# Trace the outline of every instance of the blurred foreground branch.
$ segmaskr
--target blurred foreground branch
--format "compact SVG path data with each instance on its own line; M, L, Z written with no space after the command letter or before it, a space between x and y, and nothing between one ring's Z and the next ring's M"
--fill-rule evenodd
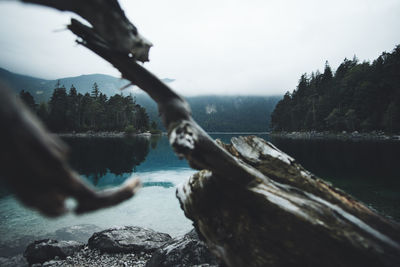
M43 127L41 123L5 86L0 84L0 120L2 127L0 134L0 148L1 176L11 188L19 199L26 205L37 209L48 216L57 216L66 212L65 205L65 200L70 197L75 198L79 204L74 212L81 213L114 205L132 197L141 184L137 179L130 179L121 187L116 189L97 192L83 182L80 178L69 166L67 162L67 148L59 138L51 134Z

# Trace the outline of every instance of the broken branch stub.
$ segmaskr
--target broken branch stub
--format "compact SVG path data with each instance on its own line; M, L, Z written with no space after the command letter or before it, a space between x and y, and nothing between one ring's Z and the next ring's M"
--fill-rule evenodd
M70 11L79 15L87 21L93 26L93 31L103 38L110 47L115 51L131 57L138 61L144 62L149 61L149 51L153 44L142 36L140 34L137 29L127 18L124 12L116 0L60 0L22 0L23 2L37 4L55 8L61 11Z

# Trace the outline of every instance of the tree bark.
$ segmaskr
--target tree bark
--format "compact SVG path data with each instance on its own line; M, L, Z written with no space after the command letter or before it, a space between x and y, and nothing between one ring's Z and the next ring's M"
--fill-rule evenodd
M121 72L122 76L145 91L156 101L164 123L167 129L170 143L179 157L187 159L191 167L201 170L177 188L177 195L186 216L192 220L197 230L207 243L212 252L228 266L400 266L400 226L382 217L348 195L314 176L298 164L295 160L264 140L254 137L233 138L231 146L212 140L192 118L190 108L186 101L166 85L135 61L145 59L150 47L138 34L136 28L128 21L116 0L67 1L63 0L23 0L28 2L50 6L62 10L75 12L91 23L89 27L72 18L68 28L79 37L79 42L112 64ZM132 49L141 44L144 49ZM112 23L112 33L108 28Z
M260 171L268 179L261 181L254 177L253 181L243 186L228 182L233 174L228 171L224 175L206 170L199 172L178 188L177 195L187 217L193 220L211 250L229 266L398 266L400 262L400 226L382 217L340 190L319 179L307 171L292 158L262 139L252 136L233 138L231 145L219 144L245 164Z

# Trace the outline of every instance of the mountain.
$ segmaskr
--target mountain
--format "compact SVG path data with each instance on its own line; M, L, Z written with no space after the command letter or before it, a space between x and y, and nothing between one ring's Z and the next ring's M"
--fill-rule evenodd
M29 92L33 96L34 96L37 102L46 100L51 96L52 90L50 90L49 83L50 81L48 80L27 76L26 75L16 74L4 69L0 68L0 82L4 83L8 87L12 89L17 92L24 90Z
M217 132L264 132L269 130L270 116L276 104L283 97L279 96L238 96L208 95L206 96L186 97L192 109L193 117L206 131ZM91 91L94 81L98 84L100 90L108 96L121 93L120 89L130 82L107 75L99 74L83 75L75 77L61 78L57 80L48 80L36 78L24 75L16 74L0 68L0 81L6 84L17 93L23 90L28 91L35 99L37 103L48 101L51 96L55 86L58 81L68 89L73 85L79 93L84 94ZM136 102L145 108L151 120L156 121L159 126L164 130L158 116L157 104L146 94L137 90L128 89L123 91L123 94L133 93ZM167 83L173 82L173 79L166 78L162 80Z
M276 105L281 99L281 96L244 96L204 95L206 96L187 97L185 98L191 106L193 118L208 132L265 132L269 130L270 116ZM135 94L136 102L144 107L149 115L150 119L156 121L157 125L161 126L160 118L158 116L158 111L156 103L146 94Z
M14 73L4 69L0 68L0 80L16 92L24 90L30 93L35 99L39 103L44 101L48 101L58 81L68 89L73 85L77 89L78 93L84 94L91 91L94 82L96 82L103 93L109 96L120 93L120 88L122 88L130 82L126 80L114 77L109 75L99 74L82 75L74 77L61 78L56 80L47 80ZM166 78L164 82L170 82L174 80ZM128 93L132 90L127 90L126 93Z
M270 116L276 104L281 98L281 96L239 96L206 96L188 97L187 99L192 109L193 117L206 131L211 132L265 132L269 130Z

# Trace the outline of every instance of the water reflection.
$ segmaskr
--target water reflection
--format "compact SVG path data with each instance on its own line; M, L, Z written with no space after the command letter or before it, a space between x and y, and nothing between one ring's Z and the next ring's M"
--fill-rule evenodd
M142 137L126 138L67 138L63 139L69 144L71 150L70 163L74 169L84 176L95 185L98 185L100 180L104 177L114 176L120 176L119 182L123 182L132 172L136 171L137 167L144 162L150 150L150 146L155 150L159 137L155 136L150 139Z
M329 181L369 205L398 220L400 219L400 211L395 203L400 203L400 177L393 166L398 166L400 162L397 154L400 149L400 142L347 141L333 140L299 140L276 138L271 138L265 134L258 134L258 136L272 142L280 149L292 156L307 169L320 177ZM160 137L155 136L151 138L134 137L130 138L71 138L65 139L71 148L71 165L84 177L98 187L108 187L118 185L122 183L135 172L142 179L143 187L153 187L172 188L182 181L180 177L170 174L190 169L185 160L179 160L173 152L166 136ZM212 138L228 143L233 136L238 136L238 134L211 134Z
M370 206L395 219L400 221L400 176L396 169L400 162L400 157L397 155L400 150L400 142L358 141L328 140L299 140L276 138L271 138L271 140L278 148L292 156L301 164L306 168L318 176L331 182L336 186L344 190Z
M329 140L300 140L273 138L271 141L282 150L296 158L304 167L311 170L321 176L328 177L336 177L336 179L346 179L360 177L367 179L376 179L381 182L392 183L399 185L400 181L398 173L393 171L393 166L400 164L400 159L398 153L400 146L400 142L385 142L361 141L357 142L351 141Z

